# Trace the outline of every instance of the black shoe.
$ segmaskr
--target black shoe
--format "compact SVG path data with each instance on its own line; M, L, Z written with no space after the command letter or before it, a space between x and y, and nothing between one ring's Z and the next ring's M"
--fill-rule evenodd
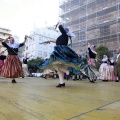
M67 74L67 80L69 80L72 74L70 71L68 76Z
M14 78L12 81L12 83L17 83Z
M94 80L90 80L91 83L95 83L95 81Z
M119 82L119 80L114 81L117 82Z
M96 78L95 76L94 81L97 81L97 77Z
M108 80L101 80L104 82L108 82Z
M76 79L73 79L73 81L76 81Z
M65 87L65 83L61 84L59 84L55 87Z
M86 76L86 77L90 82L90 77Z

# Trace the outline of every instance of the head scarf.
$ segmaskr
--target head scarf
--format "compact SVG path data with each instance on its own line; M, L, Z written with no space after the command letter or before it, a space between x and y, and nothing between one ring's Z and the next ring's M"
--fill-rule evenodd
M11 37L14 39L14 43L12 44L11 45L10 40L7 44L8 46L12 48L18 48L20 44L16 42L14 37Z
M64 28L64 30L65 30L67 35L71 37L75 37L75 34L70 31L69 28Z
M94 54L97 54L97 52L93 49L97 46L94 45L92 45L91 44L90 49Z
M102 60L104 62L108 60L107 54L106 56L105 54Z
M110 60L112 64L113 62L114 64L114 58L112 56Z

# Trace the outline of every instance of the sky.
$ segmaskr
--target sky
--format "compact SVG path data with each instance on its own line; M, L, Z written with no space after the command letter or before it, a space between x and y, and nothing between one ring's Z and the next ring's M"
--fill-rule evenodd
M20 39L24 38L24 35L29 35L30 31L35 27L40 28L40 27L44 27L45 25L49 26L54 25L58 22L59 6L59 0L0 0L0 27L9 29L11 30L13 35L17 35Z

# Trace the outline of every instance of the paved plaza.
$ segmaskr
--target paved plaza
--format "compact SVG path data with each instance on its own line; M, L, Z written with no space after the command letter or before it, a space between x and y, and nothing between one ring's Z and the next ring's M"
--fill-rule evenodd
M15 80L19 83L15 84L12 84L10 79L0 78L0 120L120 120L120 82L106 82L98 81L94 83L93 84L86 80L80 81L71 81L73 80L66 81L65 79L66 87L62 88L57 88L54 86L58 85L59 81L58 79L54 79L32 78L23 78L25 79L20 78Z

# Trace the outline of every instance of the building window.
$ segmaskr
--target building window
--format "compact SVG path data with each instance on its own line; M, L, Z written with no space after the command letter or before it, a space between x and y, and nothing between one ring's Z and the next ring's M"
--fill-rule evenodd
M100 36L105 36L110 34L110 26L108 25L109 26L104 26L100 27Z
M47 57L47 52L44 52L44 57Z
M26 46L26 50L28 50L28 46Z
M38 54L39 57L42 57L42 51L39 51Z

